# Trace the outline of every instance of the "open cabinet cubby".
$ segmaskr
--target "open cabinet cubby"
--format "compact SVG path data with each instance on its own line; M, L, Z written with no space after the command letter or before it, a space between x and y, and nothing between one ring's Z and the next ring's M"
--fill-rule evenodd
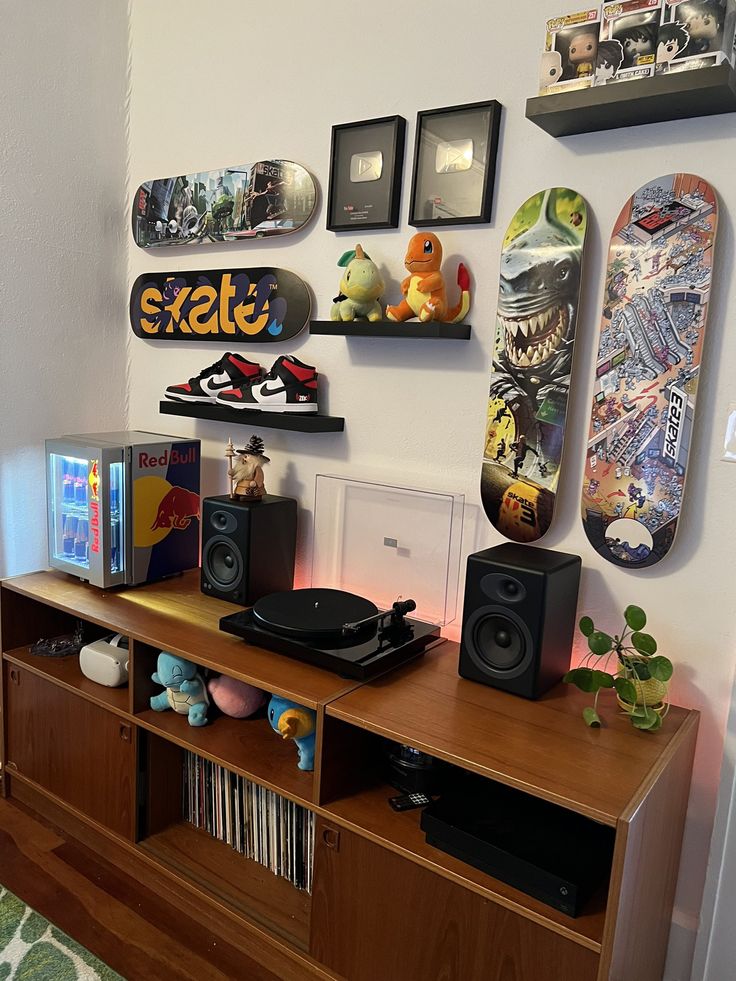
M142 889L153 874L202 922L217 923L226 942L259 957L285 979L319 978L364 981L393 977L460 979L494 976L503 964L515 981L659 981L666 951L698 719L697 713L673 707L661 732L641 735L606 705L606 727L593 732L581 720L585 695L562 684L534 703L458 677L456 645L445 641L404 667L362 684L258 648L219 630L219 620L233 606L202 595L196 570L170 580L124 591L103 592L59 572L36 573L3 582L0 591L2 639L2 791L95 845L107 861L136 870ZM543 801L559 817L605 828L613 847L606 877L575 918L427 843L418 810L396 813L387 803L397 792L387 780L386 751L390 743L407 744L492 787L513 788L532 809ZM250 719L231 719L211 707L207 726L191 727L185 715L151 710L152 676L161 649L293 700L316 711L315 771L298 770L296 747L272 730L263 710ZM271 834L284 816L309 811L314 821L308 865L312 870L311 893L283 876L279 861L223 840L223 810L210 830L194 826L204 812L191 810L192 758L203 774L216 774L220 808L267 806ZM130 680L127 688L106 689L83 677L76 658L44 659L28 653L34 640L71 631L80 619L90 639L119 631L130 639Z
M189 820L184 795L184 784L188 753L180 747L148 732L140 743L140 769L143 792L139 820L140 846L153 856L225 904L234 912L246 916L304 951L308 950L311 898L306 890L297 888L285 878L277 875L264 865L240 853L231 845L203 827L197 827ZM211 795L215 789L208 780L207 792ZM266 833L264 827L256 827L257 833Z

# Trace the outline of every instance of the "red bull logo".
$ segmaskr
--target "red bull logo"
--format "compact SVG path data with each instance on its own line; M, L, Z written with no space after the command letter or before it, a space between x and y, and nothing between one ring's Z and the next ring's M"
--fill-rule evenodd
M99 473L99 464L97 460L92 460L90 466L88 480L90 488L90 519L89 528L91 533L90 552L98 554L100 550L100 528L99 505L99 486L100 482Z
M151 530L168 529L176 529L183 530L189 527L193 518L200 519L200 495L183 487L174 486L168 491L159 504L154 522L151 526Z
M138 463L139 469L163 467L167 467L170 465L177 465L196 464L198 459L198 448L195 446L191 446L184 452L175 447L170 450L165 450L162 454L158 455L142 452L139 453Z

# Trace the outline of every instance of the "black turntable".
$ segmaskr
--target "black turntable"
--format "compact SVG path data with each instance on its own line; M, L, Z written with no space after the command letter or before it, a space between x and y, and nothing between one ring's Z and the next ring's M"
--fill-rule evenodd
M239 636L253 644L335 672L343 676L363 680L396 667L421 654L428 644L440 636L439 626L406 617L417 608L413 600L397 601L388 611L380 611L371 601L352 593L326 588L311 588L271 594L260 599L250 609L223 617L220 621L220 630Z

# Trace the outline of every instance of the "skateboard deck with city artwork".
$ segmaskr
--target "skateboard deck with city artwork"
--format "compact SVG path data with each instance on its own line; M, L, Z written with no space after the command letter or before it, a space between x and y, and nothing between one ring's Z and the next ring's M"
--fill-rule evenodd
M625 205L614 226L608 260L582 499L582 517L586 535L597 552L614 564L629 568L645 568L665 557L675 538L686 474L703 343L706 328L717 222L717 200L713 188L699 176L679 173L657 179L641 187Z
M311 299L307 285L291 271L270 267L254 267L245 269L147 273L138 277L132 287L130 302L130 321L135 336L155 340L244 342L253 343L285 342L295 336L309 323Z
M507 231L503 245L495 339L489 391L481 485L482 504L490 521L499 532L515 542L534 542L548 531L553 515L562 454L579 299L583 250L587 227L587 203L577 192L568 188L550 188L531 197L518 209Z
M316 186L310 174L300 165L284 160L270 160L218 170L149 181L141 185L135 193L132 212L132 229L136 244L142 248L174 247L214 242L234 242L246 239L283 235L300 230L312 217L316 204Z

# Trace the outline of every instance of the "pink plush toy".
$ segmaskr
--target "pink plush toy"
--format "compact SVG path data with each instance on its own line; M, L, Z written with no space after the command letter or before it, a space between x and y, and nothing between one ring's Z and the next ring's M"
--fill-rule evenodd
M267 700L267 694L254 686L227 676L221 676L210 679L207 686L214 703L224 714L234 718L246 718L254 714Z

